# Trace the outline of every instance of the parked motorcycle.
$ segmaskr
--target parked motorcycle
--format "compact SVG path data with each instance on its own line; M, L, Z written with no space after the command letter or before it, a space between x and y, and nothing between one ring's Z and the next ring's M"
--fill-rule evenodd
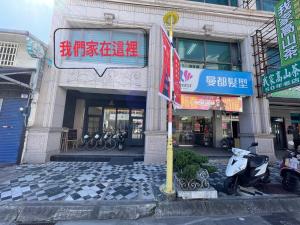
M288 156L284 158L280 167L281 167L280 174L282 178L282 185L284 189L291 192L295 192L300 190L300 155L296 152L289 152Z
M258 143L253 142L250 147L246 150L236 148L232 148L233 156L229 160L226 170L226 175L227 177L224 182L224 189L227 194L231 195L236 193L238 185L245 187L256 186L257 184L270 182L269 177L270 173L268 167L269 157L264 155L258 155L249 151L250 148L258 146Z
M221 145L220 143L222 149L227 150L232 149L232 148L234 145L234 139L230 137L225 137L227 138L223 138L221 141Z
M81 140L81 143L79 145L80 148L82 148L86 146L88 146L89 143L91 139L92 138L88 135L90 134L85 134Z
M120 151L124 150L125 146L125 140L127 137L127 133L126 131L122 132L120 130L117 134L116 139L117 143L117 147L119 151Z
M104 135L103 139L104 139L105 150L106 149L111 150L115 148L117 143L116 140L116 134L114 134L111 132L106 132Z

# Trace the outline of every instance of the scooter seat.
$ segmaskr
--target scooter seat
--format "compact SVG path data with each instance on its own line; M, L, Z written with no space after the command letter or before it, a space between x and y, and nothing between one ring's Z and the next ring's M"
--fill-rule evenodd
M250 167L258 167L262 165L269 160L269 157L268 156L260 155L256 155L248 159L250 160L249 163Z

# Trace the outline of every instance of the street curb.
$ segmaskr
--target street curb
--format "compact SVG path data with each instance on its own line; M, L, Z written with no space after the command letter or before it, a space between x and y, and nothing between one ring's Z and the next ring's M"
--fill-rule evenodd
M75 220L89 220L112 219L137 219L154 215L154 211L156 206L156 202L150 201L125 201L97 201L59 202L58 201L48 202L43 201L37 202L13 202L0 205L0 222L10 222L8 223L17 222L49 222Z
M209 216L244 215L261 215L275 213L300 212L300 197L268 197L250 198L222 199L200 200L188 200L172 202L160 202L155 210L155 216L158 217L185 216Z
M248 198L224 198L205 200L191 200L169 201L156 202L152 201L88 201L68 202L58 201L48 202L44 201L34 202L11 202L0 205L0 222L14 223L46 222L66 221L75 220L92 220L115 219L136 219L153 216L159 218L163 217L186 216L223 216L234 215L238 216L257 215L263 215L275 213L281 213L300 212L300 197L296 196L288 197L270 197Z

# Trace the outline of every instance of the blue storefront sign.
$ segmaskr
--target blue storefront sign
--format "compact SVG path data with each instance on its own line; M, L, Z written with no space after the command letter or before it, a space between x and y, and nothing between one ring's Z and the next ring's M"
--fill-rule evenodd
M197 69L191 68L181 68L181 88L182 92L198 93L205 94L231 95L244 96L253 96L253 88L252 73L248 72L225 71L221 70Z

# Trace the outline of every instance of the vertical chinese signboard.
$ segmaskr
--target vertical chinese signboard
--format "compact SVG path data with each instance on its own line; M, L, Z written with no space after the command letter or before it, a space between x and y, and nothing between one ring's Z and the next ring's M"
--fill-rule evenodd
M299 18L300 12L300 0L283 0L278 2L275 8L276 22L276 28L277 32L279 49L281 62L282 67L277 71L267 74L262 77L262 85L264 93L270 93L296 86L300 84L300 22Z
M300 0L282 0L277 4L275 8L276 22L276 26L278 39L278 43L280 52L281 64L283 66L289 65L296 62L300 60L300 21L295 19L300 15Z
M168 38L167 34L165 33L163 29L161 29L162 35L162 40L163 50L162 48L163 54L162 75L161 77L159 93L165 98L168 100L170 100L170 57L171 45Z

